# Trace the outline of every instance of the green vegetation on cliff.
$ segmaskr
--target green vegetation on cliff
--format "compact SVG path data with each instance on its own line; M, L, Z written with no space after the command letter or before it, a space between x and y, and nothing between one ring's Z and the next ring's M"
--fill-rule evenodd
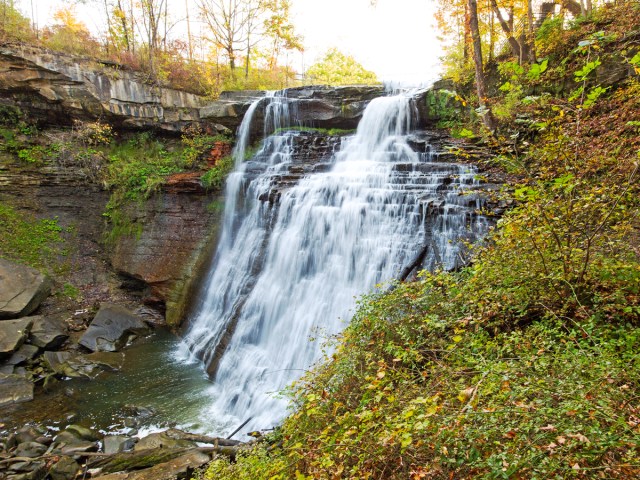
M63 229L58 223L57 219L38 219L31 215L26 215L6 203L0 202L0 257L26 264L47 273L59 273L64 267L61 260L65 253L62 233Z
M476 104L469 85L443 94L468 113L456 119L456 131L484 138L497 155L488 167L505 173L512 181L500 195L517 205L502 218L483 244L475 248L474 262L460 272L423 273L419 281L394 285L393 289L363 297L350 327L331 343L330 355L291 388L292 412L279 429L232 463L224 458L214 460L202 477L209 479L338 479L342 478L493 479L639 478L640 474L640 240L640 88L637 40L640 29L640 11L637 2L622 2L597 9L565 28L563 22L545 26L556 31L539 37L537 50L546 56L529 64L506 58L496 67L501 77L486 105L496 114L497 130L488 133L468 105Z

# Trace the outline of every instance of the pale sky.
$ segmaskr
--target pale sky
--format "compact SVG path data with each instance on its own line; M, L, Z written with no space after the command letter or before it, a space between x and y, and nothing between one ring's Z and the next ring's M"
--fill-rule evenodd
M304 37L305 54L292 54L287 60L295 70L300 71L308 67L329 48L334 47L353 56L366 68L373 71L383 80L395 80L416 85L435 80L439 74L438 67L441 48L437 39L433 16L434 0L378 0L376 7L372 7L370 0L292 0L292 18L299 34ZM79 18L95 33L104 23L104 15L99 2L88 0L86 5L79 5L76 9ZM62 6L69 4L70 0L33 0L40 27L49 22L53 12ZM174 6L174 18L184 18L185 2L190 5L192 23L197 18L194 0L169 0ZM20 4L24 13L30 16L30 1L22 0ZM176 32L186 30L185 26L177 25Z

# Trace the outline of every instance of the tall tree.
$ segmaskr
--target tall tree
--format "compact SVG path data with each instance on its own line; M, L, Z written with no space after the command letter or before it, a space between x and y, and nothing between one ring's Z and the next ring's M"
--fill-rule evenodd
M290 0L269 0L267 7L270 13L268 17L264 22L265 31L265 35L270 42L269 69L275 68L280 54L282 50L292 50L303 51L302 38L296 34L294 27L290 19Z
M486 101L487 99L487 93L486 80L483 68L483 61L481 39L478 20L477 0L468 0L469 24L471 32L473 48L473 57L475 69L475 80L479 103L482 111L481 116L485 125L490 131L494 131L497 125L492 112Z
M212 34L214 43L226 52L228 59L230 68L233 74L236 66L236 50L244 43L246 34L245 29L247 18L247 5L251 0L198 0L198 4L201 16L209 28L210 33Z
M156 56L161 44L160 29L162 22L163 15L166 15L166 2L169 0L141 0L142 16L142 23L145 31L148 51L149 67L152 74L156 75Z
M511 48L513 54L520 62L522 54L522 50L521 46L519 42L515 37L511 27L504 18L504 17L498 5L496 0L490 0L490 2L492 9L495 14Z

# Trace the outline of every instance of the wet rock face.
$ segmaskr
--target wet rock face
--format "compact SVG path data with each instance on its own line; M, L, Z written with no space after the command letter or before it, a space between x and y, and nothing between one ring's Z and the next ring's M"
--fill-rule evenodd
M219 194L206 194L198 180L187 175L167 184L166 191L158 194L148 200L143 209L136 205L129 209L132 220L141 226L140 236L124 236L118 239L112 259L113 268L126 279L129 286L135 288L137 284L144 303L165 311L167 324L173 327L178 326L189 304L188 293L195 284L204 263L208 261L210 249L222 220L223 204Z
M0 320L21 317L29 314L35 310L46 297L50 294L52 283L50 278L36 270L26 266L17 264L4 259L0 258Z

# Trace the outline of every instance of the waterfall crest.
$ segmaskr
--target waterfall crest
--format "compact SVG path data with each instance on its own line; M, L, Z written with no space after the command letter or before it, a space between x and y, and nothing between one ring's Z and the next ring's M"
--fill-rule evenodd
M321 343L308 340L319 331L331 335L343 329L358 296L367 292L381 282L392 280L427 242L430 246L425 265L455 268L459 259L461 239L472 239L484 232L485 220L473 212L480 207L478 196L461 192L476 183L473 167L436 162L432 154L413 152L406 139L415 121L415 108L410 97L400 95L375 99L369 103L355 135L345 139L339 151L333 155L331 168L302 177L297 183L279 189L275 202L273 191L295 164L293 141L298 133L279 130L295 123L295 107L285 96L270 95L253 104L241 126L236 154L237 168L227 181L227 202L222 236L195 315L184 339L182 356L201 359L213 379L211 412L206 413L230 428L251 417L245 430L271 427L285 416L287 402L275 395L319 358ZM258 152L248 161L244 161L252 120L262 101L264 123L267 136Z

